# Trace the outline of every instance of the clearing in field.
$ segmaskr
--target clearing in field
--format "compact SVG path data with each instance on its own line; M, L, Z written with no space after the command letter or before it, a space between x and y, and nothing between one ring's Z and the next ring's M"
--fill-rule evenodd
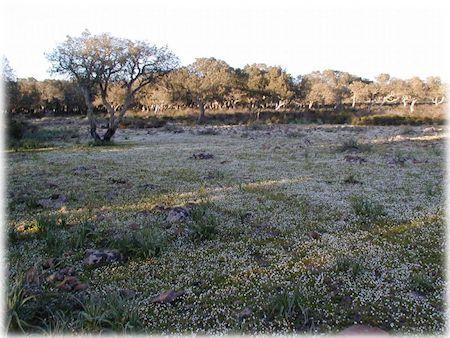
M12 327L34 330L79 332L116 331L232 333L237 332L337 332L356 323L376 327L391 333L443 332L444 322L444 127L368 127L315 125L180 127L138 130L121 129L112 146L90 146L79 119L42 119L38 128L52 141L42 146L8 152L9 284L14 285L9 298L14 310L10 318Z

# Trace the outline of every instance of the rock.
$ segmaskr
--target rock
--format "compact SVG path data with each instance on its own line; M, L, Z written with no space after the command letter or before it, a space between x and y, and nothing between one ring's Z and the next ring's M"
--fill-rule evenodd
M161 204L156 204L151 208L159 211L166 211L168 208L165 206Z
M94 169L96 169L96 167L95 165L91 166L86 166L80 165L82 166L78 166L72 169L72 172L75 174L80 174L85 173Z
M50 181L47 182L47 187L50 188L57 188L58 186L59 185L54 182Z
M118 291L121 296L125 298L135 298L138 293L139 292L129 289L119 289L119 291Z
M124 184L128 183L128 180L120 178L109 178L109 181L115 184Z
M151 183L147 183L145 184L141 184L139 187L139 188L147 190L154 190L158 188L159 188L159 186Z
M433 127L426 127L428 128L424 128L422 132L425 134L429 133L433 133L437 132L437 129Z
M241 321L242 319L250 317L253 313L253 311L249 308L247 307L243 309L244 310L240 312L238 317Z
M132 223L128 224L128 227L133 230L139 230L141 228L139 224L137 223Z
M168 222L173 223L181 221L188 217L189 213L188 209L183 207L173 207L169 212L166 219Z
M122 260L123 258L121 253L117 250L111 250L107 249L103 250L92 250L88 249L90 250L86 250L85 257L83 261L83 264L90 266L97 266L106 263L110 263Z
M412 159L412 163L415 164L427 163L430 161L426 160L422 160Z
M312 238L310 239L319 240L321 238L321 234L319 232L315 231L312 231L308 232L308 237Z
M77 284L76 284L73 290L75 291L79 291L86 290L88 287L89 286L85 283L79 283Z
M354 163L358 163L360 164L366 162L368 161L362 157L355 155L346 155L344 158L345 161L347 162Z
M209 153L200 152L198 153L194 153L192 156L193 159L213 159L214 157L214 155Z
M40 283L40 278L38 268L37 270L36 266L34 266L32 267L26 271L25 276L25 283L30 285L32 284L39 285Z
M46 260L42 263L42 267L45 269L49 269L55 267L55 266L57 262L58 261L54 258L51 258Z
M51 195L50 198L42 199L41 199L37 201L37 205L38 205L44 208L55 208L57 209L62 207L68 200L66 196L61 194L56 193L56 194Z
M186 292L182 291L176 291L172 289L169 290L165 291L164 291L157 296L152 299L151 302L154 303L170 303L172 302L183 295Z
M379 328L362 325L353 325L343 330L338 333L340 335L359 335L363 336L372 335L389 335L389 333Z

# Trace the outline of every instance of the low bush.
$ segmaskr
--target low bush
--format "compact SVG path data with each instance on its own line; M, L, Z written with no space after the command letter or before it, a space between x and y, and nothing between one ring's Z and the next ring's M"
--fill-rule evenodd
M342 152L350 151L367 152L371 150L372 148L371 144L358 142L360 141L354 138L350 138L343 141L339 147L338 145L338 150Z
M352 120L352 124L361 125L411 125L434 124L444 124L445 120L441 118L426 117L420 116L408 116L392 114L375 114L377 115L372 115L353 118Z

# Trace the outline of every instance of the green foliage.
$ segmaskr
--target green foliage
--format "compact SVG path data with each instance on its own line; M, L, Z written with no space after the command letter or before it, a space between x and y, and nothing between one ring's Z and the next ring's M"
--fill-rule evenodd
M352 120L352 124L361 125L410 125L433 124L444 124L445 120L441 118L426 117L416 116L406 116L395 114L380 114L378 115L374 115L364 116L359 118L355 118Z
M83 308L79 314L79 318L82 329L88 332L100 332L111 331L124 333L138 330L140 327L140 321L136 310L130 307L129 303L118 293L107 293L104 297L96 296L98 297L91 296L87 302L83 304Z
M58 232L58 228L65 226L65 219L58 218L54 216L52 217L42 217L37 220L37 226L39 237L43 240L44 244L44 251L50 255L55 256L60 255L63 251L65 247L64 243L61 237Z
M192 232L193 237L198 240L208 240L213 238L217 233L217 229L219 222L216 216L210 211L211 205L210 203L204 203L199 205L198 205L191 210L190 214L192 221L190 224L190 228Z
M350 173L344 178L343 183L350 184L358 184L362 182L360 181L359 181L354 173Z
M344 152L349 151L353 151L366 152L371 150L371 145L366 143L361 143L355 138L351 138L344 140L340 146L338 148L339 151Z
M79 249L85 247L88 241L96 236L95 228L93 224L89 222L83 222L72 230L71 236L69 241L72 248Z
M350 202L351 206L355 214L359 219L360 222L367 224L380 221L386 214L383 206L380 204L370 200L362 196L350 196Z
M364 267L359 260L349 257L345 256L341 256L336 259L335 266L335 270L339 272L350 272L353 276L357 276L359 274L363 271L364 271Z
M423 294L427 294L433 292L435 288L434 283L435 285L433 278L426 274L421 272L416 272L411 275L411 288L414 290Z
M10 114L7 115L8 131L8 135L10 142L14 140L16 141L22 139L22 138L29 127L29 125L25 120L10 116L12 115Z
M198 130L197 133L199 135L217 135L218 133L219 132L215 129L211 128L206 128L204 129Z
M31 311L28 305L33 299L34 301L34 296L27 295L24 288L24 275L17 275L14 282L10 286L9 284L6 306L7 304L6 324L6 328L10 331L14 332L16 331L25 332L25 328L29 328L32 326L29 322L36 314L32 311Z
M308 305L309 301L308 298L297 290L293 292L282 292L273 297L273 298L269 304L267 310L270 318L281 320L285 320L293 324L294 328L300 331L310 330L314 324L314 318L312 317L312 313Z
M147 258L156 256L160 254L166 244L166 239L159 228L153 227L146 227L144 229L125 234L119 238L112 238L110 245L111 247L120 251L124 256Z

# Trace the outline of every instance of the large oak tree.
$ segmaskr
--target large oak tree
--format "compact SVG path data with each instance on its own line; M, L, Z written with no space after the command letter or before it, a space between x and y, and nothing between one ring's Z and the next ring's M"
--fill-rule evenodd
M136 94L145 86L155 82L163 75L174 69L178 64L178 60L174 54L165 47L160 48L143 41L134 41L127 39L116 38L108 34L93 35L86 30L80 37L72 37L68 36L66 40L60 44L47 56L52 65L52 72L65 75L77 82L83 94L87 108L87 115L90 125L90 133L95 141L109 141L115 133L124 115L133 105ZM94 114L94 101L96 96L100 98L102 104L108 113L107 130L102 137L97 131L97 124ZM121 102L117 104L117 86L122 87Z

